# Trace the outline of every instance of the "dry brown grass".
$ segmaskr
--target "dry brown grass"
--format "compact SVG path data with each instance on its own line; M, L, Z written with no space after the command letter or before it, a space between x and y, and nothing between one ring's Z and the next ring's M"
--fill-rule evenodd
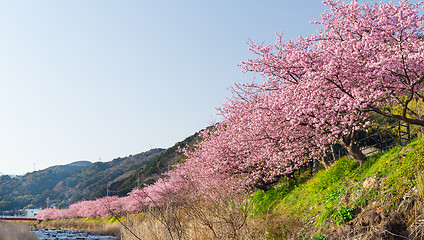
M424 239L424 173L421 171L417 171L416 184L416 190L412 196L408 199L410 203L409 211L409 216L408 221L409 225L410 237L413 239L420 239L420 240Z
M2 221L0 221L0 240L36 240L37 238L35 234L31 232L30 233L30 228L28 225L19 223L14 223Z
M195 190L197 185L191 182L187 182L188 186L192 186L186 192L182 191L175 193L171 191L161 199L164 200L159 204L154 203L147 206L145 204L142 214L127 216L123 221L122 239L130 240L135 239L176 239L180 240L187 239L259 239L261 238L253 237L254 224L249 220L250 215L248 197L248 193L241 193L220 187L213 189L209 189L209 194L197 195Z
M163 240L168 239L177 240L207 240L217 239L224 240L231 239L235 240L264 239L268 239L269 223L250 217L249 205L247 197L242 195L235 195L230 198L222 199L215 201L208 199L173 199L160 207L145 209L145 213L129 215L122 219L123 224L127 227L122 229L122 239L129 240ZM270 217L268 220L274 221Z
M252 219L247 220L245 225L238 230L237 235L233 234L231 229L232 227L222 222L212 230L212 229L206 226L201 222L190 218L186 216L181 216L183 224L180 230L183 233L179 236L173 232L172 236L164 224L150 214L139 214L135 215L127 216L124 220L125 225L132 231L132 233L124 229L122 231L122 239L129 240L157 240L180 239L200 240L225 239L243 239L247 240L254 239L267 239L264 229L256 220Z

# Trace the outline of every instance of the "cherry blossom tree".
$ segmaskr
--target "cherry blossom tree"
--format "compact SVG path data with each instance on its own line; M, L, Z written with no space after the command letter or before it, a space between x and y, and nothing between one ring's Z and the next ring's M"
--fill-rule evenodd
M322 27L315 34L285 41L282 33L278 35L275 43L266 45L249 42L249 48L257 56L240 64L245 71L258 73L263 77L263 81L234 85L233 97L218 110L223 120L202 133L204 140L198 143L194 149L185 149L186 159L167 173L166 177L143 189L134 189L126 198L110 197L77 203L65 210L47 209L39 214L40 219L55 218L106 216L111 213L136 212L146 207L159 207L170 202L194 201L188 198L200 198L218 201L228 194L254 187L264 189L284 176L290 176L298 169L314 159L320 159L334 143L342 144L361 165L366 159L356 141L356 132L369 126L371 112L424 127L424 117L415 103L424 101L423 89L424 73L424 17L418 12L423 3L411 4L406 0L402 0L396 5L393 1L386 3L360 3L356 0L346 4L342 1L328 0L323 2L330 8L321 15L321 20L312 22ZM393 106L397 106L401 111L393 112Z
M424 45L423 36L424 16L420 14L419 9L423 3L411 4L405 0L401 0L397 6L391 2L387 3L365 4L359 5L357 1L347 4L337 1L329 1L325 3L331 6L331 11L322 15L322 22L315 22L323 26L317 37L315 46L325 60L321 66L314 69L324 74L323 78L344 93L345 97L352 102L351 106L364 111L372 111L382 115L404 121L408 123L423 126L424 120L413 104L411 100L423 101L424 59L423 49ZM396 105L401 108L400 114L393 113L387 106Z
M259 84L241 85L242 92L255 96L274 91L281 95L293 95L292 106L288 117L301 124L307 124L316 130L317 137L333 141L337 138L339 143L345 147L354 158L363 163L365 158L355 141L355 135L358 130L368 125L368 113L373 112L410 123L424 126L423 118L410 102L414 99L422 101L423 67L423 16L419 15L418 9L421 4L411 4L407 1L400 1L398 6L392 3L360 4L356 0L348 4L338 1L324 1L331 9L322 15L322 21L313 22L322 26L315 36L301 37L285 42L280 33L275 44L261 45L250 42L250 50L259 57L246 61L242 65L245 71L257 72L265 78L264 82ZM390 106L396 104L402 108L401 114L392 113Z

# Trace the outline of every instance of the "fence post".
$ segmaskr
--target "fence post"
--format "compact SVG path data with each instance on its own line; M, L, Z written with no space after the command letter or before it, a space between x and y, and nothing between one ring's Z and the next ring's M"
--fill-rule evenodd
M385 150L383 144L383 137L381 129L379 129L379 135L380 139L379 143L380 147L380 152L383 152Z
M404 122L400 121L397 123L399 124L398 127L399 143L402 147L403 146L407 145L410 141L410 130L409 123Z

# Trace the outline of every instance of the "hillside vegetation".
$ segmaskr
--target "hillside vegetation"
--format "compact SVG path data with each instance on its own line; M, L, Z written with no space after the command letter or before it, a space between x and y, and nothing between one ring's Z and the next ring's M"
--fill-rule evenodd
M267 224L267 230L271 239L286 239L290 238L299 239L324 239L324 235L329 239L402 239L424 239L424 226L423 222L424 204L424 139L420 138L405 147L398 146L384 153L379 153L369 157L362 167L349 157L345 157L337 161L327 170L323 170L313 177L305 174L296 181L288 181L267 192L257 191L252 195L253 211L256 219L261 220L272 219L275 224Z
M150 161L133 172L130 175L128 174L120 179L111 184L109 188L114 195L122 196L126 196L132 189L149 185L156 181L175 164L182 160L182 152L178 149L191 148L202 139L198 134L200 133L196 133L179 142L178 142L171 147L162 152L154 157L154 159Z
M69 193L71 203L79 201L83 199L93 199L107 195L107 188L116 181L129 176L137 169L153 160L153 159L165 149L151 149L149 151L125 157L120 157L108 162L98 162L88 167L83 169L69 179L69 184L71 188Z

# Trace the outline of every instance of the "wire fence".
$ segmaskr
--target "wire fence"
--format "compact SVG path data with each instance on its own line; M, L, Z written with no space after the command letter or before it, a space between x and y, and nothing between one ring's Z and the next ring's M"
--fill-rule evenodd
M376 129L371 133L369 133L364 137L358 140L357 141L359 145L361 151L367 156L371 155L378 152L384 152L393 147L397 145L406 146L411 140L411 136L409 124L402 122L397 122L397 124L390 126ZM349 155L348 151L340 145L333 145L330 151L326 157L330 160L334 161L342 157Z

